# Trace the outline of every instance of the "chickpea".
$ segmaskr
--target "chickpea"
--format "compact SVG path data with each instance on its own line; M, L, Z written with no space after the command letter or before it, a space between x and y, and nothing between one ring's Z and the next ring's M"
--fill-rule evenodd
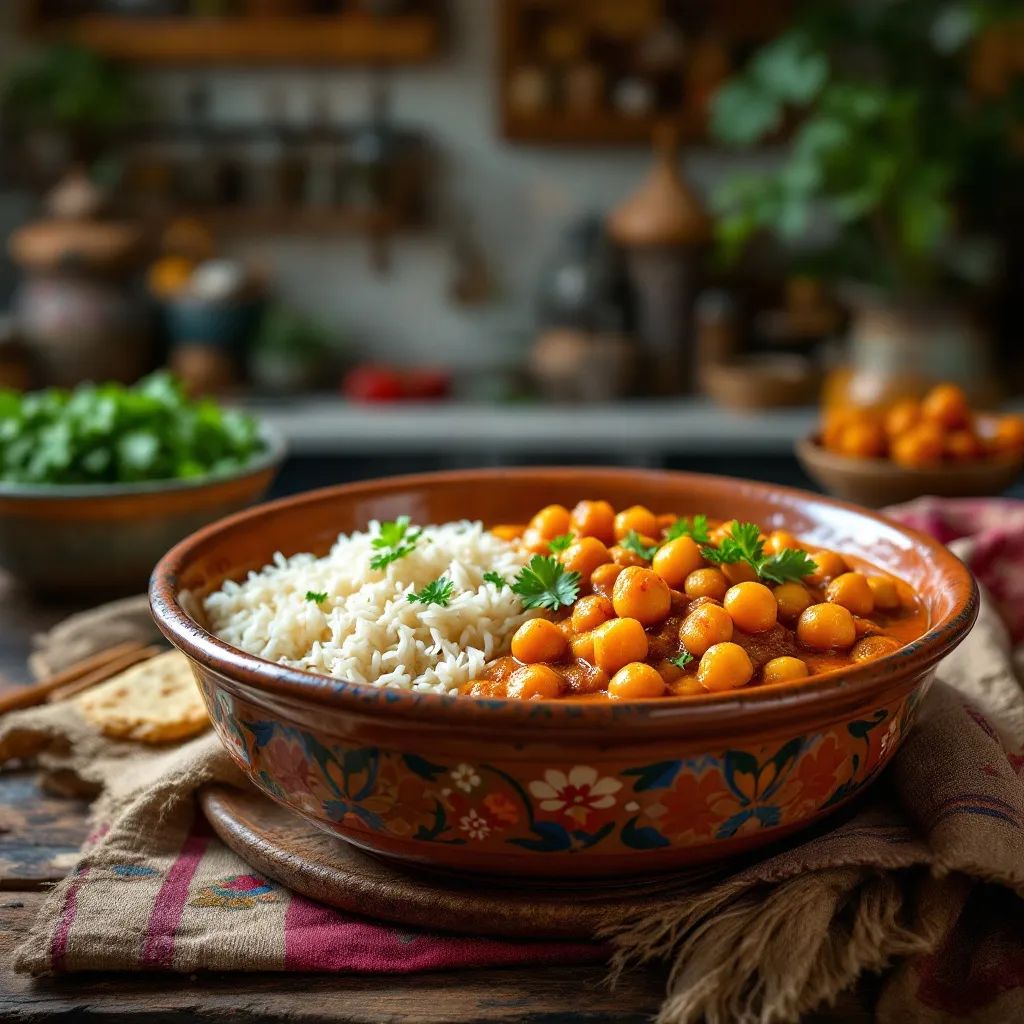
M695 673L684 674L674 681L669 684L670 692L673 696L684 696L697 695L706 692L700 683Z
M530 620L521 625L514 635L511 642L511 653L518 660L528 664L556 661L565 655L568 645L566 636L558 626L546 619L539 618Z
M545 507L535 514L528 525L548 540L566 533L570 531L570 514L563 505L553 504Z
M595 628L615 615L614 608L608 597L600 594L595 594L580 598L574 606L571 617L573 629L579 633L587 632Z
M730 641L733 635L734 627L733 619L723 607L715 604L704 604L690 613L683 622L680 628L680 640L688 652L695 657L700 657L714 645Z
M860 639L851 650L850 656L853 661L862 662L873 660L895 652L900 649L901 645L899 641L892 637L884 635L872 635Z
M656 553L651 568L671 587L679 587L684 584L687 576L704 565L698 544L692 538L684 536L664 544Z
M819 650L845 649L851 647L857 638L853 616L849 610L841 605L828 603L821 603L809 606L800 616L797 626L797 636L800 642L808 647Z
M820 584L849 571L849 567L843 558L836 552L825 550L820 550L815 552L810 556L816 567L815 571L807 577L808 582L815 584Z
M936 423L947 430L965 426L970 421L970 408L963 390L955 384L939 384L927 393L921 404L921 411L925 419Z
M811 603L811 596L805 587L797 582L788 582L775 587L774 594L778 609L778 616L787 621L795 621Z
M593 537L582 537L573 543L561 553L560 557L563 564L567 570L579 572L583 580L587 580L598 567L611 561L611 556L606 546L599 540Z
M659 530L658 534L659 538L663 537L670 527L677 521L679 517L673 513L664 513L656 515L656 518Z
M753 567L747 562L737 562L720 565L720 569L725 578L731 586L746 582L753 582L757 580L757 574Z
M512 541L520 539L523 535L525 527L521 525L509 524L500 524L491 528L490 532L495 536L503 540Z
M877 458L886 454L887 440L882 423L867 418L844 428L839 436L837 448L840 453L855 458Z
M702 656L698 667L697 678L706 691L719 691L735 689L746 685L753 676L754 669L749 657L744 649L735 643L723 642L710 647Z
M631 566L645 567L648 564L646 560L633 550L616 545L608 550L614 563L624 568Z
M891 457L897 464L910 468L917 468L935 465L941 462L945 445L945 439L941 428L933 422L929 421L921 424L895 439L891 446Z
M610 595L615 581L624 568L619 564L610 562L595 569L591 574L590 580L592 589L597 593L606 596Z
M553 699L560 695L562 688L562 679L555 670L546 665L532 664L514 671L507 688L507 693L510 698L523 700L536 699Z
M571 653L573 657L593 664L594 658L594 639L591 632L584 632L571 637L569 645Z
M1002 416L997 422L994 434L990 442L991 449L996 453L1017 453L1024 449L1024 417L1012 415Z
M964 463L978 460L984 457L985 447L981 440L972 429L962 429L953 431L946 436L944 453L951 461Z
M677 681L685 674L685 670L680 668L670 660L666 659L662 659L655 667L661 677L666 684L670 684Z
M885 417L885 428L887 436L892 439L905 434L920 423L922 416L920 404L912 399L906 399L898 402L889 408Z
M787 549L799 549L801 545L796 538L790 531L780 529L771 532L768 537L765 543L765 550L770 554L778 554Z
M867 579L861 572L851 571L834 578L826 587L826 597L828 601L841 605L851 611L855 616L870 616L874 610L874 597Z
M901 606L906 611L913 611L917 609L919 604L918 598L912 587L903 580L894 579L894 583L898 592Z
M763 666L762 673L763 683L780 683L807 677L809 673L808 667L804 661L798 658L789 656L780 656L769 661Z
M617 578L613 587L612 600L616 614L623 618L635 618L644 625L652 625L660 622L668 617L671 607L671 595L668 586L660 576L651 569L636 567L626 567Z
M632 531L640 535L651 537L659 535L657 519L649 509L639 505L635 505L615 515L614 526L615 539L622 539Z
M870 576L866 578L874 601L874 606L883 611L891 611L900 608L900 599L895 583L891 578L880 576Z
M778 608L775 596L769 588L758 582L743 582L730 588L724 599L724 606L737 628L749 633L760 633L772 628L777 622Z
M882 633L881 629L873 620L854 615L854 619L855 633L858 639L868 635L876 635Z
M606 501L594 501L582 500L574 508L570 517L570 527L579 537L593 537L607 545L613 544L615 538L614 526L615 514L613 507Z
M524 531L521 538L521 543L527 552L547 555L549 552L549 539L542 534L535 528L531 526Z
M666 685L664 680L656 669L644 662L632 662L619 669L611 679L608 689L610 696L620 699L646 699L660 697L665 693Z
M615 618L604 623L593 631L594 647L594 664L611 675L630 662L641 661L648 656L648 638L641 623L633 618Z
M684 591L687 597L692 600L702 597L708 597L718 601L722 601L728 588L728 582L720 570L716 568L706 568L697 570L689 574L684 583Z

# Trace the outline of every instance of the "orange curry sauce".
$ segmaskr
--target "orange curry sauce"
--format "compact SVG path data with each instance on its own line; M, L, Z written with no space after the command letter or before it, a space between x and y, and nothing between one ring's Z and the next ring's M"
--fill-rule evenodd
M927 610L911 586L857 557L814 549L781 530L761 537L766 555L792 547L819 558L817 571L796 581L784 595L776 582L760 579L746 563L715 566L695 552L700 545L687 544L693 571L713 569L725 576L715 597L704 594L709 575L680 577L679 570L663 570L665 578L655 579L661 558L645 558L621 542L631 536L650 549L665 544L665 533L677 516L658 516L637 507L615 514L605 502L583 502L571 513L560 506L547 506L526 526L495 526L495 534L521 543L528 553L551 556L549 541L566 534L595 538L607 546L607 562L601 562L601 546L587 541L588 558L580 562L579 549L571 547L554 555L568 567L581 567L579 593L573 605L543 614L562 636L558 637L546 624L539 632L549 633L533 658L499 657L488 663L482 678L468 682L461 692L478 696L585 700L689 695L806 678L889 654L922 635L930 625ZM641 624L647 641L629 655L610 658L593 642L598 630L614 619L626 618L624 571L631 566L633 581L668 591L668 600ZM592 594L606 599L585 606L608 617L596 627L576 629L574 611ZM711 546L718 546L733 524L712 522L709 527ZM709 605L713 629L706 637L700 631L707 623L687 619L703 607L707 618ZM830 646L830 634L812 621L823 609L827 627L837 629L838 642ZM794 598L808 608L798 613L784 598ZM586 506L604 506L601 516L590 515Z

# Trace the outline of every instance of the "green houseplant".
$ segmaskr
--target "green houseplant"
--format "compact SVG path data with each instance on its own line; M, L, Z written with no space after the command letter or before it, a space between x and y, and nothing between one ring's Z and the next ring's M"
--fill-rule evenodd
M712 109L712 132L717 140L740 149L784 138L784 158L765 173L738 173L725 181L715 196L718 241L726 258L737 256L755 236L768 232L797 254L794 263L859 287L852 291L864 334L890 336L922 335L930 346L929 358L951 377L968 373L963 357L977 342L962 315L965 297L997 280L1000 273L1000 224L1022 169L1020 127L1024 122L1024 81L984 43L1006 27L1017 5L997 0L964 0L939 4L917 0L846 0L837 4L807 4L785 33L756 52L742 73L720 89ZM936 323L942 321L945 343L936 340ZM951 317L962 321L959 332L950 331ZM808 243L809 233L824 241Z

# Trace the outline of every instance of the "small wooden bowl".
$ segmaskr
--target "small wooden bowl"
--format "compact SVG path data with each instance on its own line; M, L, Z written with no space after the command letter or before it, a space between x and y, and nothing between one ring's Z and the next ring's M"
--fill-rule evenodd
M904 737L938 664L965 636L977 615L978 591L969 570L941 544L916 532L832 499L761 483L689 474L567 467L562 468L477 470L377 480L299 495L238 514L198 532L165 555L152 576L151 604L158 627L190 660L218 735L235 762L261 791L333 834L381 856L458 872L567 879L645 875L727 857L771 843L829 813L877 777ZM664 511L751 520L869 560L912 584L930 611L928 633L892 655L795 683L648 701L517 701L379 688L298 670L245 653L204 629L203 597L271 560L274 553L327 552L338 533L406 513L421 525L471 517L487 523L524 521L543 503L571 504L588 497Z
M1018 477L1024 464L1024 454L1003 456L973 463L951 464L919 469L903 467L887 459L857 458L834 453L822 447L820 435L815 434L797 441L796 452L800 463L809 476L831 494L867 507L876 508L907 501L926 495L945 497L976 497L1001 495Z

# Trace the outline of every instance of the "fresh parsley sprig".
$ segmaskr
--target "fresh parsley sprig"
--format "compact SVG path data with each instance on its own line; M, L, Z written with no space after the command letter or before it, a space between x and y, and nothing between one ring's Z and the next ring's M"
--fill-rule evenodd
M564 606L571 606L578 596L581 576L579 572L567 570L555 556L535 555L520 572L511 587L512 591L518 595L526 608L544 608L555 611Z
M305 600L319 605L326 601L328 596L327 592L323 592L307 591L305 595Z
M549 550L553 554L557 554L567 549L575 540L573 533L565 533L551 539L548 543Z
M421 529L410 529L410 517L400 516L394 521L382 523L377 536L372 539L371 546L379 553L371 558L370 565L372 569L382 570L392 563L410 554L415 548L417 542L422 533Z
M499 589L509 586L507 580L499 573L492 571L488 571L483 574L482 578L484 582L490 583Z
M734 522L729 533L725 536L717 547L707 545L701 547L701 553L705 560L716 565L745 562L751 566L759 578L775 583L798 581L816 570L816 564L806 553L798 549L786 549L769 557L765 555L759 527L755 524Z
M620 546L638 555L642 558L648 561L652 560L659 547L657 543L650 546L644 544L643 540L635 530L630 530L625 537L620 540Z
M452 581L442 576L424 586L420 591L408 594L407 598L410 603L415 602L426 605L435 604L446 608L450 602L455 587Z
M698 544L710 545L710 539L707 515L699 514L690 519L686 518L677 518L668 528L665 532L665 541L668 542L685 536L691 538Z
M670 663L680 669L685 669L689 664L695 660L693 655L690 652L683 650L675 657L668 659Z

